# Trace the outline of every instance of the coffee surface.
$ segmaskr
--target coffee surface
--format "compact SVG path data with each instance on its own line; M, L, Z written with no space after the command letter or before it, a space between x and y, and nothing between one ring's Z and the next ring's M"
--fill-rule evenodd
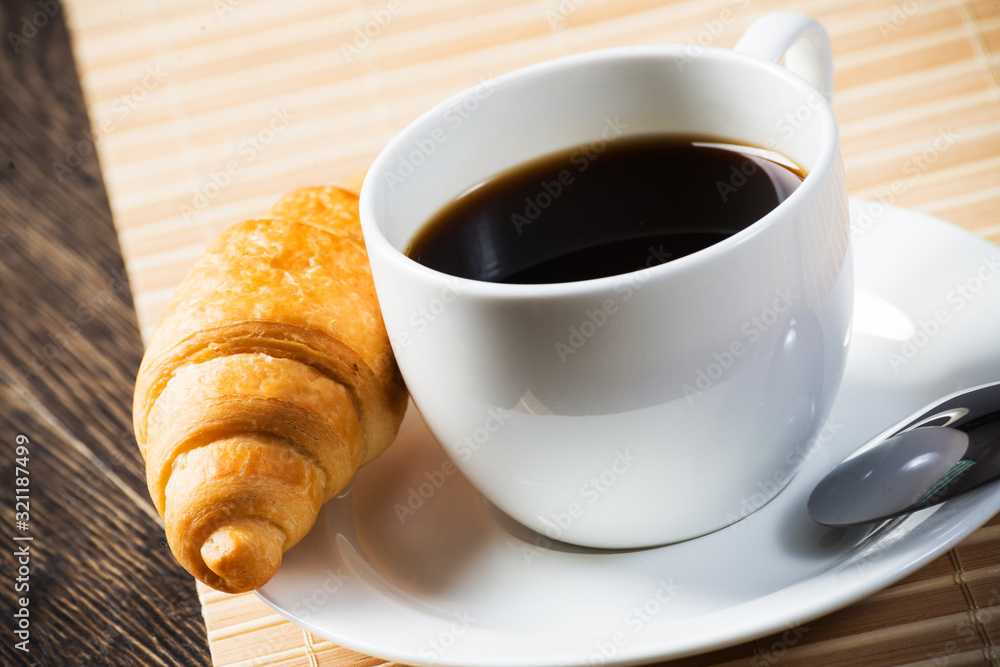
M532 160L495 176L464 193L433 216L413 239L405 254L420 263L444 273L482 281L527 284L568 282L622 274L667 262L706 248L748 227L782 202L801 184L805 174L801 170L752 153L742 147L712 140L672 135L626 137L577 147Z

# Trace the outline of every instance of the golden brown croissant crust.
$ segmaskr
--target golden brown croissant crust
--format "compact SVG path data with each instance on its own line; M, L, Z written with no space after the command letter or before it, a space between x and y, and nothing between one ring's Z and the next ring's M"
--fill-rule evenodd
M165 521L168 540L176 557L193 575L217 589L232 592L255 589L267 581L280 565L281 555L309 531L322 504L341 491L358 467L374 459L392 442L405 410L407 395L391 352L378 306L358 219L356 196L336 187L301 189L280 200L268 219L244 221L225 231L211 243L176 292L150 342L137 378L133 416L137 439L147 466L147 481L151 497Z

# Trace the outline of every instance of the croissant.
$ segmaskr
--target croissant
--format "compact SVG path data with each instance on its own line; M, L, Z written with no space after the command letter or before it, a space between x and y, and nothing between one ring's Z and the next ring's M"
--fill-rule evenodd
M310 531L321 505L343 489L358 467L375 459L394 439L406 407L407 393L392 354L377 301L358 219L357 196L337 187L299 189L278 202L267 219L244 221L223 232L209 245L177 290L150 341L137 376L133 412L137 443L145 461L148 490L165 523L168 542L176 558L192 575L218 590L237 593L261 587L277 571L283 554Z

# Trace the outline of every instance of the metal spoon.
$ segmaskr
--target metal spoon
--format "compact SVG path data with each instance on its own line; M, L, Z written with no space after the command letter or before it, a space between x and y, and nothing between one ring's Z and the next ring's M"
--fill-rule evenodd
M938 504L1000 477L1000 381L950 395L913 415L867 443L838 465L816 486L808 501L808 512L815 522L830 526L845 526L885 520Z

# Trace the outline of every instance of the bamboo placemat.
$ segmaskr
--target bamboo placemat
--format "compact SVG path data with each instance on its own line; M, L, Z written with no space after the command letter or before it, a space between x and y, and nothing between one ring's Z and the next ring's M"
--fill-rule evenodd
M851 194L931 213L1000 243L1000 5L997 0L476 0L295 0L287 3L258 0L64 0L94 134L67 148L65 160L51 165L57 179L97 146L143 332L147 338L175 287L208 240L231 223L265 212L280 194L304 185L336 182L364 170L384 144L414 117L451 93L511 69L569 53L627 44L670 43L731 47L754 18L778 8L808 13L824 23L832 37L836 66L835 102ZM1000 523L996 519L954 550L896 586L801 629L676 664L995 664L1000 634ZM200 588L214 663L219 667L361 665L381 662L332 645L280 619L252 595L228 596Z

